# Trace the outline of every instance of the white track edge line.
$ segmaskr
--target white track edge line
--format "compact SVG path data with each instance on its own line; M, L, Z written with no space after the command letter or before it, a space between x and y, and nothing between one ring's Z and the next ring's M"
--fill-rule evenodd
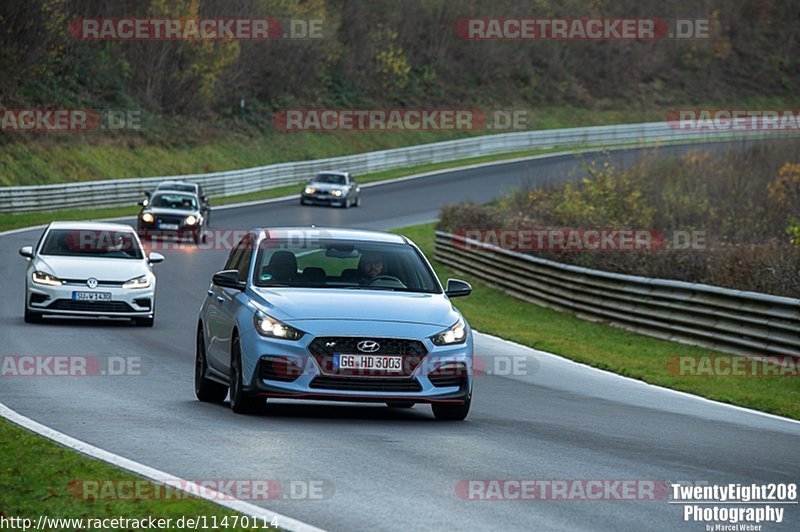
M748 413L766 417L772 419L796 424L800 424L800 420L790 418L744 407L707 398L702 396L665 387L596 367L564 357L564 356L537 349L517 343L513 341L473 329L473 332L483 336L509 344L516 348L522 348L533 351L535 355L541 355L551 358L555 358L572 365L578 366L583 369L602 373L612 377L631 381L645 387L655 388L659 390L682 396L683 397L713 404Z
M110 464L141 476L165 486L171 487L226 508L253 517L271 519L276 518L281 529L299 532L323 532L323 530L298 520L238 499L226 500L224 495L214 490L199 486L194 482L183 479L118 455L79 440L48 427L18 413L0 402L0 416L15 424L77 452ZM178 480L183 487L175 487L174 482Z

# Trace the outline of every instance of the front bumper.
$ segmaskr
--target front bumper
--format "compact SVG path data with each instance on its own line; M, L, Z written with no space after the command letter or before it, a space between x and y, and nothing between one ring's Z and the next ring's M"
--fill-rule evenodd
M414 368L400 376L384 374L362 375L344 375L330 368L323 368L317 358L310 353L309 346L315 337L308 335L296 342L269 339L252 332L242 336L242 361L245 379L251 385L246 389L250 393L265 397L333 401L368 402L405 401L420 403L448 402L461 403L472 393L472 341L470 333L467 343L453 346L436 346L427 338L417 340L423 344L427 352ZM263 368L286 367L289 362L292 368L288 373L272 374ZM452 376L442 378L442 372Z
M301 196L302 201L309 204L332 205L330 206L340 205L344 205L347 200L347 196L343 195L338 197L328 194L307 194L303 192Z
M166 237L176 237L181 238L187 235L189 235L194 238L198 235L201 230L201 225L197 224L189 226L190 225L182 225L175 229L164 229L158 226L155 222L151 223L142 222L140 219L137 226L137 232L141 238Z
M131 289L114 286L101 285L94 289L90 289L84 284L70 283L59 286L52 286L35 284L29 281L26 290L26 306L29 311L45 314L115 317L153 317L155 307L155 283L144 289ZM94 302L73 300L73 292L111 292L111 300Z

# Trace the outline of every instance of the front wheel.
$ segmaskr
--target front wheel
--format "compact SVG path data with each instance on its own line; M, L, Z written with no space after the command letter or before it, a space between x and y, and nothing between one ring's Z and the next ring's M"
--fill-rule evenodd
M204 337L202 328L198 328L196 343L196 352L195 375L194 381L195 387L195 392L197 399L204 402L217 403L223 403L228 392L228 387L224 385L211 380L206 377L208 368L207 364Z
M244 390L243 381L243 374L241 360L241 351L240 342L238 337L234 337L233 342L231 358L230 387L230 406L234 413L241 414L254 414L264 410L266 399L250 395Z
M141 327L153 327L154 323L154 316L150 317L144 318L133 318L135 325Z
M24 319L25 323L40 323L42 320L42 314L37 312L30 311L26 305L24 312Z
M460 421L465 419L469 413L471 402L471 395L462 403L432 403L432 410L434 415L437 420L445 420Z

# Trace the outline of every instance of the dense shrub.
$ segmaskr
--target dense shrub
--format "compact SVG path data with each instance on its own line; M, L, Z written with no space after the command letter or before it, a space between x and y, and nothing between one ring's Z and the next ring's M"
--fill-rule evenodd
M657 229L669 238L676 231L699 231L705 235L705 248L687 250L667 249L639 252L541 251L536 255L568 263L611 271L705 283L747 290L800 297L800 163L800 141L790 140L712 154L696 150L679 159L660 157L656 151L642 158L640 162L623 170L598 162L586 164L583 176L563 184L538 186L532 179L518 190L485 206L465 205L444 207L438 227L450 231L484 228L538 229L556 227L616 229Z

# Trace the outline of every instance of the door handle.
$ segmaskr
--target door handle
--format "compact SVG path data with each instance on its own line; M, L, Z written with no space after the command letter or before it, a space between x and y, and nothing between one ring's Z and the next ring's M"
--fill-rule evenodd
M211 290L207 290L207 295L209 296L213 296L214 294L215 293Z
M216 297L217 301L222 302L224 302L224 298L222 296L218 296Z

